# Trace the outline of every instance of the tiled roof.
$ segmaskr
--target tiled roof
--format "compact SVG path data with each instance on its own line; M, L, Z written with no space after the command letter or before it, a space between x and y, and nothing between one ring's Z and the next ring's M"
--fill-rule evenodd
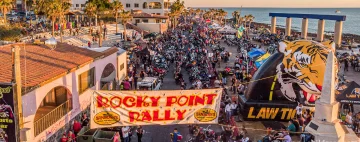
M30 89L39 85L44 85L50 81L61 77L72 71L73 71L82 66L88 64L97 59L110 55L118 51L113 48L108 49L103 52L98 52L58 42L57 47L53 50L46 46L42 45L26 44L25 46L22 44L18 44L20 48L21 62L22 87ZM6 45L4 46L0 46L0 61L1 65L0 70L0 82L11 82L12 78L12 58L11 49L12 45Z
M169 17L167 16L155 15L147 13L133 13L133 18L155 18L166 19Z

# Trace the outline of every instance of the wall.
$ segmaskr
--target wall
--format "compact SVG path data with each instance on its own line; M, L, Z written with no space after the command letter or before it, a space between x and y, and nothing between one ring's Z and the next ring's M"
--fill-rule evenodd
M119 56L118 54L117 61L117 65L118 63L117 69L118 67L117 71L118 69L118 80L121 81L126 77L127 71L127 52L125 52L121 53ZM120 68L121 64L124 64L124 67L121 71Z
M117 54L115 53L102 59L99 59L89 64L84 66L79 69L51 82L32 91L22 96L23 111L24 119L24 129L27 129L26 133L27 141L32 142L44 141L50 137L67 124L82 112L90 103L91 96L94 90L98 90L99 88L101 76L103 70L108 63L112 63L117 68ZM34 136L33 124L36 111L46 94L53 88L58 86L64 86L69 90L72 95L73 106L73 110L66 115L44 131L35 137ZM96 82L95 86L89 89L84 92L79 96L78 89L78 75L92 68L95 67L95 78Z
M139 23L136 25L144 30L149 31L151 32L149 33L154 32L161 33L167 30L167 28L168 28L166 23Z

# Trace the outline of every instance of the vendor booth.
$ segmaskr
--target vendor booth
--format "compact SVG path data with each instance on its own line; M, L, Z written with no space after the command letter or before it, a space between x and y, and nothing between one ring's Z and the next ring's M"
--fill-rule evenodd
M356 113L356 112L360 111L360 110L354 110L353 104L354 105L359 105L360 103L360 85L353 81L346 84L339 86L336 93L337 96L336 97L337 101L341 103L340 108L341 119L344 120L347 113L350 112Z

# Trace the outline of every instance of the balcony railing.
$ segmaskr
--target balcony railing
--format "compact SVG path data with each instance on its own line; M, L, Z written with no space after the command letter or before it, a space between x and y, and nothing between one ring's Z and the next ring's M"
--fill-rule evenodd
M58 106L42 117L34 122L34 136L36 136L38 135L56 122L64 116L69 112L72 110L72 103L71 99L69 100L68 100L62 104Z

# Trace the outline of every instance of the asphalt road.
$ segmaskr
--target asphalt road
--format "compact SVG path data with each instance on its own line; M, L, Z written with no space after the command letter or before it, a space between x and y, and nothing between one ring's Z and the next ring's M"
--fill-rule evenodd
M145 131L144 136L143 134L142 142L169 142L171 141L170 134L171 133L173 132L174 128L177 128L179 132L183 135L183 139L182 142L185 142L191 138L190 133L189 135L188 125L184 124L180 125L165 125L159 126L155 125L151 126L142 126ZM165 76L163 80L163 83L162 90L175 90L180 89L180 86L175 84L174 73L174 65L170 65L169 70L169 71ZM208 127L216 132L222 132L222 127L219 125L214 125L208 126L210 125L200 125L200 127ZM184 78L187 85L187 89L190 85L189 79L188 81L189 76L185 70L183 68L182 73ZM131 142L137 142L137 137L135 131L131 139Z

